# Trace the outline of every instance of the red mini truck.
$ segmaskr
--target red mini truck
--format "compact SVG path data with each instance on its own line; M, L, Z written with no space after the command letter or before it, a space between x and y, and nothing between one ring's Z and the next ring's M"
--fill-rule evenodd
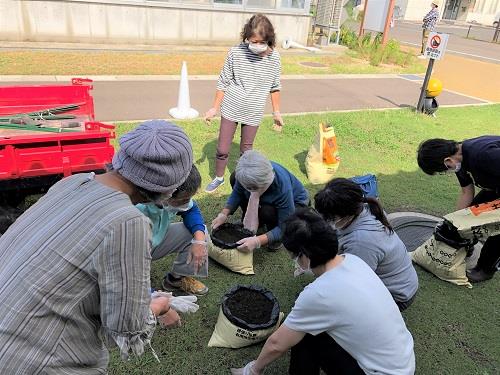
M73 78L71 84L24 86L10 86L0 87L0 206L18 207L28 195L44 193L49 187L62 178L73 174L92 171L99 173L104 171L106 164L110 163L115 150L109 141L115 137L114 126L95 121L94 104L90 92L93 88L91 79Z

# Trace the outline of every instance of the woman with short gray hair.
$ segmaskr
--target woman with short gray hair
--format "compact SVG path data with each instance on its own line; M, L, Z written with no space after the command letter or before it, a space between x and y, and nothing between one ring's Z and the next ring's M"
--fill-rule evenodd
M256 234L258 228L266 228L265 233L242 239L239 243L238 249L245 252L249 252L266 245L271 250L277 250L281 245L282 236L281 227L283 222L293 213L297 207L303 207L309 205L309 196L307 191L299 180L291 173L281 165L271 161L257 151L251 150L245 152L238 162L235 173L231 175L232 192L224 208L212 222L212 230L223 224L240 206L243 212L243 226Z

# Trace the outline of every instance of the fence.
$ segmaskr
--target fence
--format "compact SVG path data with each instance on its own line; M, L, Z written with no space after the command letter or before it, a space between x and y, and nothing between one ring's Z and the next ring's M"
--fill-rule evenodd
M500 22L496 20L495 26L487 26L471 24L468 28L465 37L471 39L491 42L496 43L500 43Z

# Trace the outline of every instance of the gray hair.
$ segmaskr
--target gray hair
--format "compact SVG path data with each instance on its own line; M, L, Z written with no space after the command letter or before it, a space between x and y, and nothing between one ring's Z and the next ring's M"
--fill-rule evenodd
M271 163L265 156L254 150L248 150L240 158L236 166L235 177L246 190L253 191L260 189L269 185L274 179L274 171Z

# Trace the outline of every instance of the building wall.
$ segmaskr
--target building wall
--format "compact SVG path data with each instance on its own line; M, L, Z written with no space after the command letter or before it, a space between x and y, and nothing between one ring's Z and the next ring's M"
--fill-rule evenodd
M31 1L1 0L0 5L0 40L15 41L114 43L163 44L233 44L238 40L241 29L246 20L257 10L243 10L228 6L190 5L111 0L105 1L64 1ZM302 44L306 44L311 18L308 14L274 10L265 12L272 21L279 40L289 37Z
M471 10L468 14L467 18L467 22L471 22L474 21L486 25L492 25L494 21L500 20L500 0L476 0L474 5Z
M500 0L471 0L470 4L468 0L463 0L457 16L457 21L469 22L473 21L487 25L492 25L493 21L500 18ZM399 7L403 16L401 19L413 21L420 21L430 9L431 0L396 0L395 5ZM441 0L439 6L441 17L442 17L446 3L446 0ZM466 11L463 11L462 7L466 7Z
M430 4L431 5L432 0L396 0L395 5L400 7L403 16L402 19L412 21L422 21L423 17L431 10ZM438 8L442 17L443 12L445 0L441 0L441 5Z

